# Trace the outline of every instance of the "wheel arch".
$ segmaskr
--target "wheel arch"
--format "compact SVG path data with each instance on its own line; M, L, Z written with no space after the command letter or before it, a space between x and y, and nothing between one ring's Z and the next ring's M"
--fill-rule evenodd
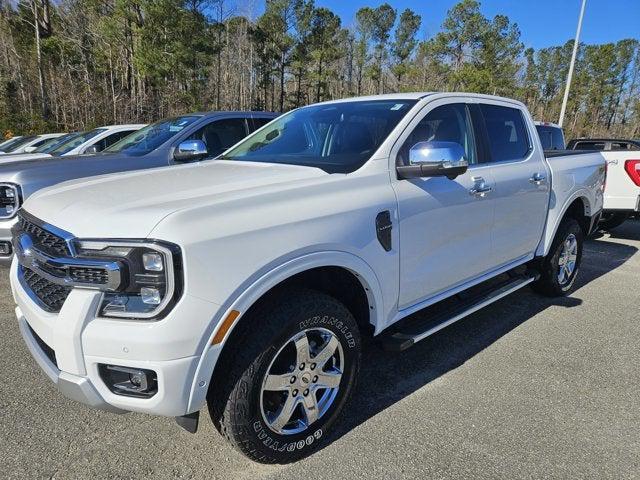
M568 217L576 219L580 225L585 235L588 235L591 227L591 220L593 215L591 202L588 195L584 190L576 192L566 200L561 209L555 209L551 207L548 218L547 225L543 240L537 252L538 256L545 256L548 254L559 227L563 220Z
M372 268L358 256L345 252L334 251L307 254L287 262L271 270L254 281L238 295L221 307L211 324L215 326L209 334L193 379L187 414L198 410L204 405L209 384L215 382L215 368L226 347L233 345L234 332L257 304L271 294L290 285L314 288L336 297L345 304L352 313L361 328L371 334L377 333L383 324L383 300L381 286ZM227 328L219 342L214 343L217 334L222 332L223 328ZM359 285L360 291L350 293L346 288ZM332 288L330 280L339 280ZM342 296L337 292L342 288ZM351 300L347 297L353 293Z

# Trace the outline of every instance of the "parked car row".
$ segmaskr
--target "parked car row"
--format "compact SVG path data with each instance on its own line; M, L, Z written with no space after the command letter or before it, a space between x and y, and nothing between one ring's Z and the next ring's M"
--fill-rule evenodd
M601 151L545 150L529 112L521 102L487 95L408 93L333 101L300 108L283 115L253 112L198 113L164 120L143 128L94 155L51 157L0 163L3 215L0 238L16 250L10 273L19 329L37 363L65 396L97 408L172 416L188 431L196 432L200 409L207 407L218 430L245 455L259 462L292 462L314 451L339 421L358 375L363 337L376 337L386 349L401 351L485 306L529 284L545 295L564 295L572 290L579 272L584 238L595 230L603 210L606 164ZM418 320L410 314L420 310L426 313Z
M0 164L56 156L66 156L98 153L117 142L121 139L145 126L142 124L137 125L114 125L102 127L85 132L78 132L66 134L51 134L35 136L30 145L12 149L0 158Z
M11 229L17 222L17 213L24 201L33 193L43 188L69 180L116 172L122 172L163 166L215 157L250 133L274 118L276 114L261 112L211 112L192 114L168 119L149 125L130 125L110 126L72 135L63 143L50 150L16 156L0 157L0 263L8 264L12 258Z

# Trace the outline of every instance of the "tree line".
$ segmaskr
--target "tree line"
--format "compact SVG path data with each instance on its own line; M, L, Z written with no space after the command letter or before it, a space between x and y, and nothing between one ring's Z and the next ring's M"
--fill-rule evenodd
M540 50L524 49L519 28L505 14L489 18L481 13L479 0L463 0L451 7L438 33L429 38L423 37L421 16L409 8L399 12L389 4L358 9L353 25L345 25L333 11L315 5L313 0L267 0L261 16L251 14L252 1L206 0L0 0L0 130L18 133L81 130L110 123L145 122L198 110L261 110L284 111L309 103L350 96L405 91L464 91L503 95L525 101L537 120L557 121L574 41ZM580 45L565 125L569 136L611 135L640 138L640 47L637 38L599 45Z

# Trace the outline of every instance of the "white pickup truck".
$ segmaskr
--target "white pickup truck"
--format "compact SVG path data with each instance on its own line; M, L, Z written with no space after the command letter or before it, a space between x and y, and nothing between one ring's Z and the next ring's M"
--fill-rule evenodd
M547 295L564 295L572 289L579 269L584 239L596 223L602 208L606 164L599 153L556 152L553 163L546 160L532 120L523 103L483 95L414 93L341 100L300 108L272 121L213 161L71 181L37 192L26 201L12 235L16 254L10 271L19 328L35 360L63 394L91 406L116 411L135 411L175 417L186 430L196 431L199 412L207 403L215 426L237 449L258 462L291 462L314 451L338 421L358 374L363 336L376 336L387 349L403 350L461 318L529 284ZM419 320L410 314L423 310Z
M640 140L634 140L599 138L577 139L570 141L567 148L574 150L585 150L600 151L608 165L607 182L604 195L604 202L602 219L600 223L600 229L611 230L621 225L631 216L640 214Z

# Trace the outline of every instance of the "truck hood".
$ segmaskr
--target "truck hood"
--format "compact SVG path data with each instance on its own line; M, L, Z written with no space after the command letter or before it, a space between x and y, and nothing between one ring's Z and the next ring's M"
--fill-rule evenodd
M179 210L226 202L230 200L277 190L284 184L293 184L304 180L327 175L324 171L316 168L288 165L216 160L200 163L105 175L70 181L39 191L25 202L24 209L41 220L83 238L145 238L162 219Z

